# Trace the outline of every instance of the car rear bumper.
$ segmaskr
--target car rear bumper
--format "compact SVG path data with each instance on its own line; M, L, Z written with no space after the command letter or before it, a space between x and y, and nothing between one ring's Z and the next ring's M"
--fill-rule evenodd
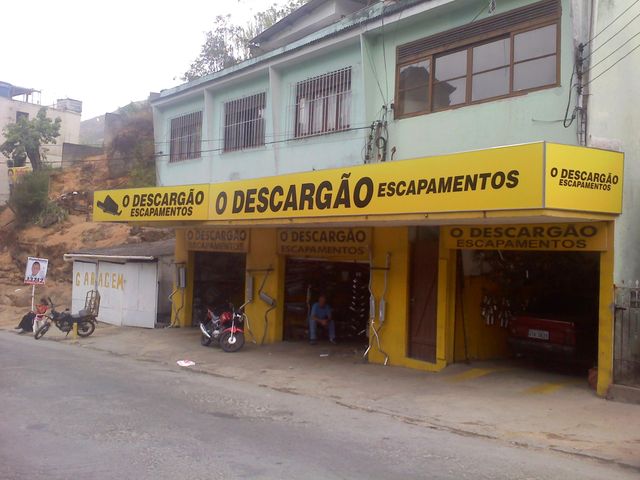
M529 339L514 337L508 337L508 343L513 352L519 354L539 354L551 355L561 357L574 357L576 354L576 347L569 345L560 345L538 340Z

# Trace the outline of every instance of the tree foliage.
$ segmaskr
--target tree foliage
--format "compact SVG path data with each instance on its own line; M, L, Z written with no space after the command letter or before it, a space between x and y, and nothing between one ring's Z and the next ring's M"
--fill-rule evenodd
M250 43L252 39L307 2L309 0L288 0L283 4L275 3L265 10L255 14L252 20L243 26L233 24L230 15L218 15L214 20L214 27L206 33L205 41L198 56L184 75L184 80L191 81L234 65L251 57L255 46Z
M47 111L46 106L40 109L35 118L31 119L21 118L18 122L7 125L3 131L5 142L0 145L0 151L12 161L15 166L24 166L28 158L34 171L41 170L43 159L46 159L45 154L42 149L42 145L56 143L56 139L60 133L61 119L57 117L54 121L46 116Z
M11 197L11 204L20 223L27 223L34 220L40 216L42 212L46 209L49 202L48 197L50 172L46 168L31 172L20 177L19 181L13 186Z
M107 154L110 160L110 166L114 168L119 165L118 171L113 173L129 173L131 179L130 186L142 187L155 185L156 181L155 164L155 147L152 110L148 102L130 103L119 110L120 120L118 128L106 146Z

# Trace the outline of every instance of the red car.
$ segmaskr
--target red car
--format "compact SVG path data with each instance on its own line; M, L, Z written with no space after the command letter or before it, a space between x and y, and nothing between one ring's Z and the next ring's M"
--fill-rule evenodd
M577 356L576 326L574 322L531 316L515 316L510 322L508 343L514 353L518 355L545 357L551 356L556 357L573 358Z

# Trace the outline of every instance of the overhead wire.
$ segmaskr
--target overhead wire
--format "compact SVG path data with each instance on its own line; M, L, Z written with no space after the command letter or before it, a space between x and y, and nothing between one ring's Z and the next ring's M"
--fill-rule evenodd
M640 17L640 13L639 13L635 16L615 33L603 42L596 47L596 48L591 50L589 54L583 59L586 60L589 58L597 51L618 35L635 20Z
M633 3L622 12L607 25L589 40L585 43L585 47L586 46L590 44L599 36L610 27L627 12L634 6L639 3L640 3L640 0L635 0Z
M640 44L639 44L624 55L611 65L603 71L596 76L589 80L585 86L587 86L594 82L596 80L601 77L615 66L634 52L640 48Z
M586 73L592 72L593 68L594 69L605 61L613 56L613 54L614 54L620 50L635 38L639 36L640 35L640 31L639 31L624 42L606 56L594 64L590 66Z

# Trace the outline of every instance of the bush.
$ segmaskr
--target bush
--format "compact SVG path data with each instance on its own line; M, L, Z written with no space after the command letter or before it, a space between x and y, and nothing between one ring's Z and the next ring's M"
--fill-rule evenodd
M154 163L145 165L137 162L130 172L129 180L126 185L130 188L134 188L156 186L156 172Z
M11 196L10 203L16 214L17 221L22 224L31 222L41 215L49 203L48 194L50 172L46 169L28 173L21 176L18 182L14 184Z
M42 210L39 215L35 219L35 223L40 226L46 228L57 223L61 223L68 218L68 212L58 204L54 202L48 202L46 206Z

